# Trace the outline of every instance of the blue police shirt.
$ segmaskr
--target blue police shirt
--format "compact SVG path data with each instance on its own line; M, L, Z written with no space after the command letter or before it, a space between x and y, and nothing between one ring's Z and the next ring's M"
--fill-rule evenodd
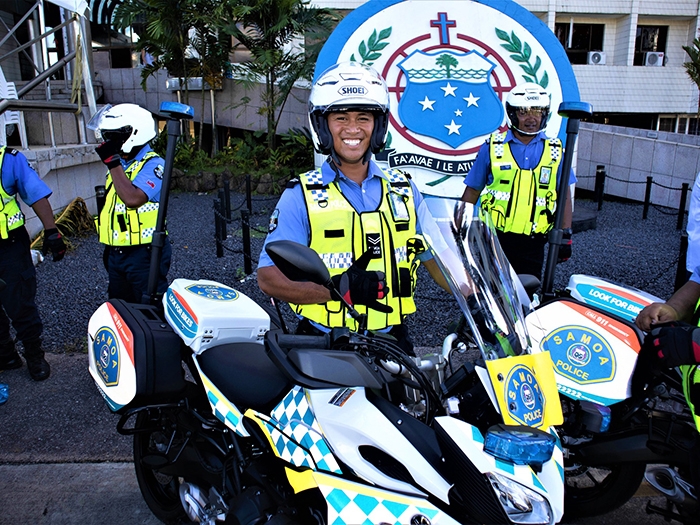
M538 164L544 151L545 141L549 140L543 132L539 132L530 143L525 144L516 138L510 129L506 132L505 142L509 143L513 157L518 165L521 169L530 170L535 168ZM464 184L480 192L489 184L493 181L493 176L491 172L490 147L488 139L481 147L478 153L474 163L464 180ZM572 168L569 178L569 184L574 184L577 180Z
M143 191L151 202L159 202L162 180L164 169L164 159L158 156L148 160L133 180L132 184ZM122 165L125 171L127 170L130 165L143 159L146 154L154 150L147 143L135 157L127 162L122 157Z
M265 248L269 242L280 240L290 240L308 246L310 238L310 229L308 216L301 183L291 188L287 188L281 196L270 220L270 229L261 252L258 267L268 267L274 264L267 254ZM341 191L356 211L360 213L377 210L382 196L382 188L381 179L387 178L375 162L370 161L368 175L361 185L349 179L341 172L337 175L326 161L321 167L322 179L324 186L336 180ZM418 208L423 199L414 182L410 181L413 191L415 207ZM431 257L427 251L418 257L424 261Z
M51 195L52 191L45 182L41 179L37 173L30 165L26 157L20 152L15 149L13 153L9 153L6 149L1 168L2 183L5 190L9 195L14 195L18 194L24 203L31 206L41 199Z

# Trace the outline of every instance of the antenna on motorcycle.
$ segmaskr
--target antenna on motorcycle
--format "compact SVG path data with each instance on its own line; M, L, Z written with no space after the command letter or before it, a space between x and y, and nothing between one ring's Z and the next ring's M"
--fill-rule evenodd
M366 324L366 315L360 314L343 298L334 285L327 267L315 251L309 247L289 240L272 241L266 245L265 250L277 268L289 279L296 282L311 282L323 286L329 290L334 298L344 304L350 314L358 323L360 331L364 331Z
M142 299L142 303L147 304L158 305L158 298L157 287L160 276L160 263L163 247L166 241L165 225L170 187L177 142L181 132L181 120L188 120L194 118L194 111L192 107L185 104L169 101L165 101L160 104L160 115L167 120L167 143L164 170L159 200L159 206L155 230L153 234L147 293Z
M563 161L558 175L557 190L557 202L553 227L548 236L549 248L543 277L542 292L544 301L553 297L553 291L554 274L557 263L559 248L562 242L563 231L561 227L565 205L569 195L569 177L581 118L592 116L592 105L586 102L561 102L557 113L564 118L568 118L566 133L566 141Z

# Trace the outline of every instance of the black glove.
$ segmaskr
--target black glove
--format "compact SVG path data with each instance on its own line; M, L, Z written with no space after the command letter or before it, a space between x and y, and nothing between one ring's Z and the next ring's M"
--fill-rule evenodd
M378 302L377 299L383 299L390 292L386 284L384 272L366 270L368 264L371 259L371 250L368 250L360 257L343 273L332 278L334 286L349 305L360 304L384 313L393 313L393 308Z
M42 248L42 253L45 257L49 250L52 252L54 262L60 261L64 256L66 252L66 246L62 237L57 228L52 228L44 231L44 238Z
M559 263L564 262L570 259L572 254L572 233L571 229L563 231L562 238L562 242L559 247L558 257L557 262Z
M121 157L120 155L121 145L118 141L107 140L98 145L95 150L100 157L103 163L110 169L111 169L121 164Z
M662 324L653 329L647 337L650 342L648 351L652 353L660 366L669 368L673 368L682 365L688 365L700 363L700 329L696 326L678 322Z

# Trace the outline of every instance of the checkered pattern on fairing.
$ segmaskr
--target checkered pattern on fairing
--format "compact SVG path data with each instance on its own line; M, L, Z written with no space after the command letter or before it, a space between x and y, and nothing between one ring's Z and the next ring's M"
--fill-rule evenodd
M249 436L242 423L243 414L233 404L229 402L221 392L215 387L213 383L206 378L200 368L199 372L209 401L215 416L225 424L225 425L238 434L244 437Z
M358 490L351 490L346 485L342 488L323 485L318 485L328 504L328 525L374 525L380 523L410 525L413 517L417 515L423 515L432 521L443 513L427 501L417 498L413 498L357 484L352 484Z
M559 158L561 151L560 142L556 139L551 139L550 138L549 143L551 147L551 155L553 160L555 161Z
M353 263L352 252L343 252L341 253L325 253L319 254L326 267L330 269L346 269L350 267Z
M320 427L314 416L303 390L299 387L294 387L271 413L271 418L257 414L269 432L273 445L281 458L298 467L307 467L317 470L323 470L341 474L341 470L322 434Z
M529 479L532 485L546 493L547 491L537 475L528 465L517 465L507 461L502 460L485 453L484 457L490 459L494 469L498 469L524 481L526 486ZM563 455L561 443L554 429L550 429L550 433L557 438L552 458L557 466L557 470L560 474L562 481L564 480ZM484 443L484 438L480 432L476 427L472 427L472 439L483 447Z

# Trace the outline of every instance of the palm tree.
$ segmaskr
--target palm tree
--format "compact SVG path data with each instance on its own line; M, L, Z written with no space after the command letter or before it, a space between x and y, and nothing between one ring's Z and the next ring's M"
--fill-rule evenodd
M296 81L301 78L311 79L318 54L337 19L336 13L330 9L309 7L309 0L230 0L234 21L224 27L224 31L233 36L238 42L235 47L245 47L251 52L251 61L233 65L233 69L242 84L248 88L252 88L262 81L264 85L260 113L266 117L267 145L271 151L275 145L275 135L282 109ZM311 44L294 45L299 37L304 37Z
M689 57L690 61L684 63L683 65L689 78L700 88L700 39L694 38L692 46L682 46L682 47ZM697 123L696 121L695 135L700 134L700 98L699 96L698 104Z
M449 79L451 76L450 72L450 68L458 65L458 62L456 58L450 54L443 54L436 59L436 64L445 68L446 72L446 77Z

